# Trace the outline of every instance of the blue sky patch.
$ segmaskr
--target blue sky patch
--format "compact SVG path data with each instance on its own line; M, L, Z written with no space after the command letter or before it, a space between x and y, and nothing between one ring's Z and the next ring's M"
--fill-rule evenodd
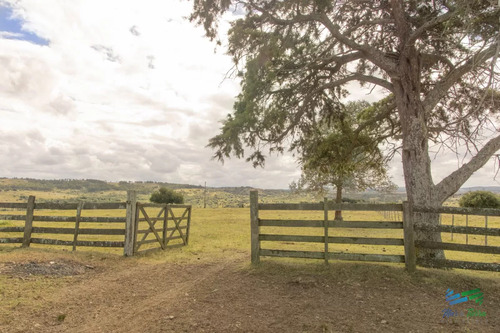
M10 7L0 5L0 38L14 39L27 41L39 45L48 45L49 41L39 36L34 33L27 31L23 29L23 21L19 18L13 17L13 13Z

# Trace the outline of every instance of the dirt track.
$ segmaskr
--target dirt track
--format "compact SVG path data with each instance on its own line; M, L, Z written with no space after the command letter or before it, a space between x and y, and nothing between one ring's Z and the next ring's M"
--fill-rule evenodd
M43 300L17 307L6 325L0 326L1 332L370 332L499 332L500 287L489 280L479 280L467 277L440 282L432 281L432 274L424 273L415 278L401 277L401 268L370 265L333 264L327 269L307 269L303 267L272 262L255 269L247 265L248 255L240 255L232 260L185 264L167 263L147 263L131 260L120 260L110 266L94 262L85 263L89 269ZM451 281L456 284L455 288L479 287L485 294L485 304L481 307L487 310L488 320L465 323L440 322L445 305L444 298L445 286ZM3 274L13 274L8 270L4 269ZM23 277L31 280L36 276Z

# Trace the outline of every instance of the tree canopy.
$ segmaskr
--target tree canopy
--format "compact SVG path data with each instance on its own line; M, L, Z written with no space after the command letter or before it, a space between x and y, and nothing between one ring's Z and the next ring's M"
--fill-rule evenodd
M380 140L375 130L370 131L366 129L360 132L355 131L358 119L363 117L365 111L370 109L370 104L366 102L349 102L341 113L327 126L319 127L311 137L308 142L301 145L299 161L302 171L301 179L295 184L296 189L306 190L326 194L327 188L334 187L337 193L336 198L337 203L342 203L342 193L344 189L363 191L369 188L374 189L391 189L393 184L387 174L387 160L379 146ZM341 218L341 212L336 212L336 218Z
M254 149L247 159L261 166L265 159L265 149L281 152L291 143L292 149L320 123L328 121L338 110L344 97L351 93L346 84L355 81L363 85L380 87L385 94L378 111L359 124L360 128L385 120L391 121L385 128L387 136L402 137L403 159L407 173L411 170L414 177L407 176L407 189L419 183L428 188L434 187L440 203L448 197L500 147L500 138L496 137L483 148L478 141L485 136L485 124L497 118L499 94L498 81L499 8L490 1L387 1L260 1L196 0L191 19L205 26L208 37L215 38L217 34L217 22L224 11L240 7L245 13L244 17L233 22L229 34L228 52L233 58L237 69L242 78L242 90L235 105L234 113L228 116L219 135L210 140L210 146L216 149L215 156L222 159L233 154L242 158L245 146ZM482 150L485 154L478 154L455 175L434 186L429 170L428 140L453 148L468 144L471 152Z
M460 198L459 202L459 206L462 207L485 208L500 208L500 199L493 193L489 191L472 191L474 192L469 192L465 194Z
M243 157L245 148L253 150L247 159L257 165L264 164L266 151L281 152L288 148L295 149L310 136L314 129L328 122L340 109L344 99L353 92L353 81L379 92L383 97L370 114L358 124L357 131L369 125L380 127L381 135L399 140L408 200L413 204L436 206L441 204L459 189L474 172L483 166L500 147L500 136L497 131L499 101L500 8L495 0L355 0L351 1L299 0L195 0L191 20L204 26L208 37L217 38L219 20L225 12L243 13L240 18L232 22L228 35L228 53L233 59L236 71L241 77L241 90L232 113L224 121L220 134L210 140L210 146L215 149L215 157L222 159L232 155ZM467 148L470 159L438 183L433 182L429 144L453 150L463 146ZM421 233L428 239L436 240L440 237ZM434 216L432 223L439 223Z
M150 198L150 201L155 203L176 204L183 204L184 202L184 198L182 194L178 193L171 189L168 189L164 187L160 187L158 191L153 192Z

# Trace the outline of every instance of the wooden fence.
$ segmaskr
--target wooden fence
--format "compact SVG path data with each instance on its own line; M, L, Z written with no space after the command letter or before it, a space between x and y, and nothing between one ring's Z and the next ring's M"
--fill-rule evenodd
M464 234L466 237L466 244L461 244L446 242L420 241L414 241L415 248L440 249L451 251L457 251L498 255L500 254L500 246L488 246L488 236L500 236L500 228L488 228L488 217L500 217L500 209L480 209L449 207L442 207L436 208L413 206L412 211L418 213L429 213L440 214L441 218L445 214L452 215L452 225L434 225L430 224L425 221L413 221L415 231L422 231L446 233L451 233L451 239L453 239L453 234ZM486 263L455 260L439 259L425 259L416 258L416 263L421 266L471 269L495 271L500 271L500 263ZM469 216L484 216L485 227L475 227L469 226ZM475 245L469 244L469 235L479 235L484 236L484 245ZM455 215L465 215L466 226L458 226L454 225ZM497 260L500 259L497 255Z
M413 212L425 213L500 216L500 210L484 210L442 207L438 208L410 207L409 203L397 204L338 204L328 203L325 198L323 203L273 204L258 203L258 191L250 191L251 239L251 257L252 263L258 263L261 256L324 259L327 263L329 259L405 263L407 270L413 272L417 265L432 267L449 267L496 271L500 271L500 263L486 263L438 259L425 261L418 259L416 253L419 248L441 249L452 251L461 251L494 254L500 254L500 247L424 241L415 241L415 231L422 230L440 232L448 232L495 236L500 236L500 229L472 227L467 226L431 225L421 221L413 221ZM329 219L329 210L354 211L401 212L402 221L341 221ZM350 253L330 251L330 244L357 244L391 246L401 246L405 255L377 253ZM323 211L323 219L319 220L263 219L259 217L259 212L264 210ZM401 230L403 238L343 237L337 237L329 234L342 228L354 229L387 230ZM261 241L269 242L292 243L322 243L323 251L302 251L261 248ZM261 227L296 228L321 228L323 235L318 236L291 234L261 233Z
M35 203L35 196L29 196L27 203L0 203L0 222L11 224L22 222L23 226L0 226L0 233L14 236L0 238L0 243L20 243L22 247L28 247L32 244L71 246L73 251L78 247L96 247L123 248L125 256L131 256L137 253L161 248L188 245L191 214L191 206L186 205L144 204L137 202L135 191L128 191L126 202L103 203L82 202L76 203ZM83 216L86 211L99 210L101 214L115 212L111 215L123 215L118 217L102 216ZM160 214L155 218L150 218L145 207L160 208ZM71 209L76 213L72 216L59 216L49 211L54 211L58 214ZM163 225L159 228L154 225L161 219ZM168 221L173 221L173 227L168 227ZM81 240L82 236L94 239ZM182 242L173 244L177 239ZM49 234L51 238L42 237ZM187 225L181 225L185 220Z

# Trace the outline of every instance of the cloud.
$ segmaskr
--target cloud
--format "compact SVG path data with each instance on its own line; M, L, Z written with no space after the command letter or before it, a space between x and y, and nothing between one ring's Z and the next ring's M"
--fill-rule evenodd
M148 61L148 68L151 69L155 69L154 60L155 62L155 57L153 55L149 55L146 57Z
M40 45L48 45L49 41L38 35L30 29L30 26L25 17L23 12L18 10L14 11L12 6L7 2L2 0L0 3L0 38L21 40Z
M23 34L18 32L0 31L0 38L5 38L10 39L8 38L17 39L23 39L21 38L25 35Z
M0 175L8 177L64 178L93 178L111 180L156 180L182 183L203 184L205 180L209 186L248 186L275 188L284 188L300 174L294 158L289 154L269 157L265 169L254 168L243 160L229 159L223 165L211 159L213 151L206 147L209 139L218 133L223 118L230 113L239 90L239 81L225 78L226 73L232 66L231 59L206 38L203 30L184 19L190 12L192 3L184 1L80 0L65 1L49 0L0 0L0 5L8 6L22 29L0 31L0 112L2 119L0 126L0 159L9 163L0 163ZM6 39L28 32L50 42L38 44L30 40ZM355 97L377 99L380 93L375 90L370 96L361 88L352 86ZM401 184L401 162L395 161L390 165L397 182ZM437 178L449 171L438 166L449 160L441 157L434 170ZM243 8L236 8L226 19L233 19L243 14ZM489 181L488 172L481 170L477 179ZM222 22L223 30L229 22Z
M136 36L140 36L140 33L137 27L138 26L133 25L135 26L132 26L129 30L132 35Z
M115 54L115 53L111 47L107 47L102 45L92 45L91 48L104 55L107 60L112 62L116 62L120 63L121 61L121 59L119 55Z
M57 115L68 115L71 113L75 110L75 104L73 99L69 96L59 94L48 104L49 112L51 112Z

